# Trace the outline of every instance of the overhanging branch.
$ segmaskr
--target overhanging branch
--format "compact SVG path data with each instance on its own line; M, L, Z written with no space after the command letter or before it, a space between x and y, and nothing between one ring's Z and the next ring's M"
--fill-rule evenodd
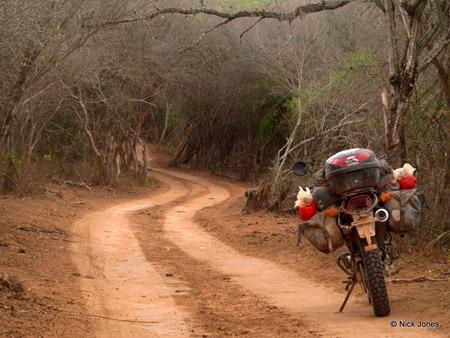
M185 15L206 14L230 20L247 17L260 18L266 18L275 19L281 21L292 21L307 14L315 13L323 11L334 10L342 7L358 0L321 0L323 1L298 6L294 11L284 13L280 12L261 10L248 11L248 10L231 13L224 12L212 9L204 8L195 8L185 9L172 7L168 8L159 9L153 13L139 18L135 18L127 19L106 23L111 25L118 24L130 23L149 20L168 14L181 14Z

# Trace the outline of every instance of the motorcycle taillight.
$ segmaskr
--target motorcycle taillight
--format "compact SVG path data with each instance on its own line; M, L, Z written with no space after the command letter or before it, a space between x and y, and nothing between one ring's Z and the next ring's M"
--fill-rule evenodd
M374 203L372 199L369 195L356 195L358 196L354 196L347 202L346 206L346 210L350 212L356 212L370 209L371 208L373 203Z

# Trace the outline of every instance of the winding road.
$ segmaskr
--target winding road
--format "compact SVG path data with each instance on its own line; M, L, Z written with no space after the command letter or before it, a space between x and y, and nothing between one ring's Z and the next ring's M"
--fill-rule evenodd
M225 244L201 228L194 220L195 213L202 208L219 204L231 196L231 192L213 179L173 170L155 168L150 171L163 187L147 198L128 202L88 214L74 225L74 231L82 239L73 245L74 260L80 272L83 294L98 337L190 337L194 320L187 309L174 302L174 293L182 288L189 294L190 286L187 281L177 280L169 283L152 261L148 259L130 223L131 213L157 206L166 206L164 210L163 229L165 237L185 255L205 265L210 269L229 276L233 284L265 302L280 308L298 318L314 333L310 336L343 337L410 337L438 336L436 332L425 330L394 329L390 327L390 319L402 317L395 313L389 318L374 318L370 307L362 301L351 302L344 313L338 314L336 310L342 301L343 295L327 289L292 270L268 260L245 255ZM226 289L217 292L227 293Z

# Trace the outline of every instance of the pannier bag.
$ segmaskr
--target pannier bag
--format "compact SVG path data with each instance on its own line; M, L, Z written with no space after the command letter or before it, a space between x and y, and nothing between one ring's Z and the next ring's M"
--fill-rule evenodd
M408 190L398 190L392 192L392 196L388 201L384 202L384 206L390 215L388 222L388 231L399 233L404 233L411 232L420 225L424 201L422 193L416 189L410 189Z
M337 223L337 217L328 217L326 210L318 213L308 221L301 223L298 230L315 248L325 253L331 253L340 247L344 244L344 240Z

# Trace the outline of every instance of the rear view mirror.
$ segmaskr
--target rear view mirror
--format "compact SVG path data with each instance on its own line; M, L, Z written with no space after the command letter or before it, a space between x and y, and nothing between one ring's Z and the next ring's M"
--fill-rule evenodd
M297 161L294 165L293 167L293 171L295 175L300 176L304 176L307 174L308 168L307 164L305 162L301 161Z

